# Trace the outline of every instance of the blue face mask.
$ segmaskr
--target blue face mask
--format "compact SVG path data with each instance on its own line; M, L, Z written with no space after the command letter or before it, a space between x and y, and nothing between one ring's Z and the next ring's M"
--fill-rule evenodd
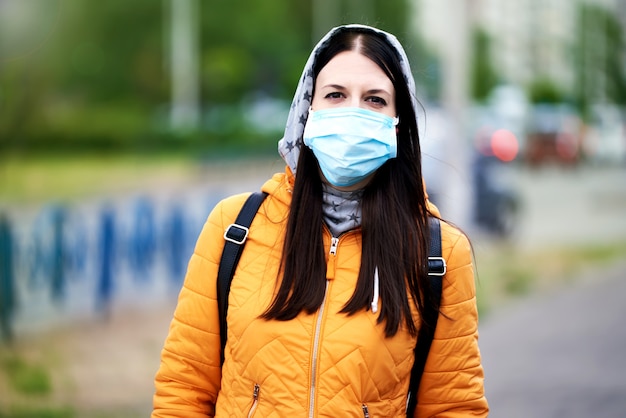
M317 159L322 172L327 181L338 187L344 187L351 186L361 181L374 172L387 161L397 156L397 143L396 126L399 118L393 118L378 112L360 108L342 107L309 112L309 116L305 126L303 138L304 144L312 150Z

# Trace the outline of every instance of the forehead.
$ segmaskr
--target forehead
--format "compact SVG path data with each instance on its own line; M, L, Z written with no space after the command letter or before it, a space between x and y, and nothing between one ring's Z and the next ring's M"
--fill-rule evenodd
M356 51L345 51L338 54L334 57L323 67L318 76L317 81L317 86L322 86L325 84L339 84L344 85L351 84L355 82L370 84L375 84L379 87L384 87L389 88L393 86L391 81L384 72L374 61L362 54Z

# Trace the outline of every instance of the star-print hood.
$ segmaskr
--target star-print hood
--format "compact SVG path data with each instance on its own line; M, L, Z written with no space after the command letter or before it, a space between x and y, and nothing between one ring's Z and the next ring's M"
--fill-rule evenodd
M353 29L381 34L397 52L400 60L405 82L411 94L414 111L417 115L417 102L415 92L415 83L405 51L395 36L381 30L363 25L353 24L334 28L325 35L313 49L306 63L292 102L283 138L278 141L278 151L287 164L293 174L296 175L298 159L303 142L303 134L313 95L313 69L318 52L326 46L335 36L343 31ZM362 191L347 192L338 190L329 185L324 184L323 208L325 221L334 236L359 226L361 217L361 209L360 204Z
M395 36L373 27L356 24L334 27L317 44L312 51L305 65L291 105L283 137L278 141L278 151L295 176L297 169L297 163L301 147L303 143L302 137L313 95L313 67L319 51L335 36L343 30L356 29L364 31L369 31L383 35L388 42L397 52L400 58L404 78L412 97L412 102L416 116L418 107L415 92L415 83L405 51Z

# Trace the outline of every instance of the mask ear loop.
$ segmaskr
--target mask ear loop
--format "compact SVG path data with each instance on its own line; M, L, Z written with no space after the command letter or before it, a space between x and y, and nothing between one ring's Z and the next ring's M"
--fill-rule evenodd
M379 288L379 280L378 267L375 268L374 277L374 281L373 296L371 304L371 308L373 313L376 313L378 310Z

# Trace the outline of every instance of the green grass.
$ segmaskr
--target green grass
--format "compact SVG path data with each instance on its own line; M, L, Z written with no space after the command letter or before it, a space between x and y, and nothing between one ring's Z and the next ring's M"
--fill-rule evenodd
M9 202L13 204L34 204L50 201L68 201L108 193L124 192L138 188L147 182L175 181L189 177L196 166L191 159L182 155L153 155L149 156L135 155L78 154L72 155L46 155L26 156L17 154L0 157L0 201Z
M3 359L0 365L8 380L10 386L17 392L24 395L47 395L51 393L52 389L51 379L47 370L42 366L28 363L21 358L14 356L10 356Z
M626 260L626 241L611 242L595 245L564 247L557 247L536 252L528 251L521 251L511 246L501 245L488 249L476 254L476 261L478 284L479 309L483 314L513 298L517 298L543 289L566 284L591 270L599 271L620 261Z
M198 183L204 182L210 169L220 177L226 172L236 175L253 167L265 167L268 162L274 163L280 159L277 155L236 153L221 150L208 153L164 152L103 154L94 153L50 154L41 154L28 155L16 153L5 155L0 154L0 202L16 206L23 205L36 205L51 202L70 202L92 197L112 196L127 193L168 188L172 190L190 185L192 181ZM282 162L275 166L282 170Z
M53 405L53 387L49 371L42 365L29 362L15 354L4 353L0 361L0 380L6 383L2 387L13 394L12 401L7 402L6 398L0 397L0 418L73 418L75 414L73 408Z

